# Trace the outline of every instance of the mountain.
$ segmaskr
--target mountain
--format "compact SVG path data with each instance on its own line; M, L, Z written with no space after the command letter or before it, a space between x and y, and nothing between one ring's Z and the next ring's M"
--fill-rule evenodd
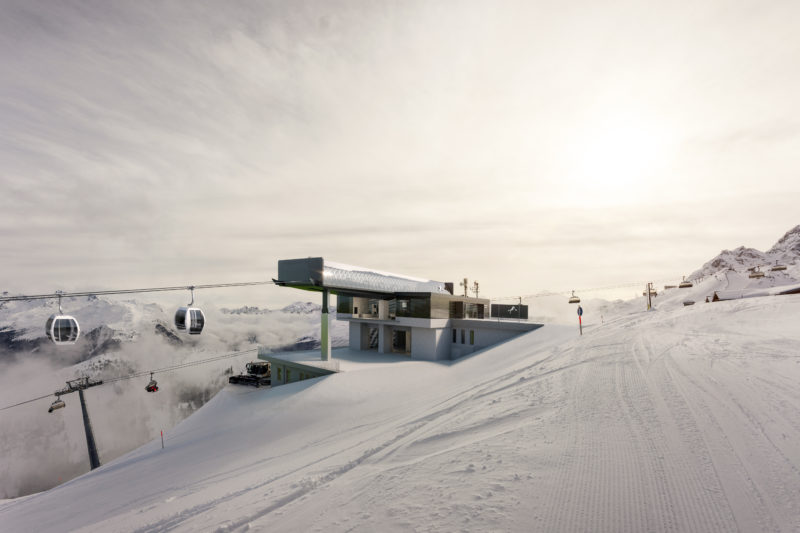
M778 259L787 262L797 261L800 256L800 225L797 225L786 233L767 253L772 256L774 256Z
M796 282L800 277L797 266L800 261L800 224L790 230L772 247L766 252L762 252L756 249L743 246L730 250L723 250L717 256L705 263L702 267L691 274L688 279L694 281L726 271L746 272L756 268L778 278L778 280L788 283ZM770 269L777 264L788 266L787 270L783 274L779 271L771 272Z
M250 315L257 314L267 314L273 311L266 309L261 309L256 306L242 306L242 307L233 309L225 308L221 308L220 312L227 314L239 315L244 314Z
M295 302L281 309L282 312L296 314L308 314L321 312L321 305L308 302ZM335 313L335 308L329 304L329 313Z

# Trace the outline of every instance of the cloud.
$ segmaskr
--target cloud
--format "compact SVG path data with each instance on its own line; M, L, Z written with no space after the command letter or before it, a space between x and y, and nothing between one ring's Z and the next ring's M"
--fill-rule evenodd
M0 408L62 389L67 380L86 375L106 381L137 372L165 369L260 345L270 350L292 345L300 338L319 335L319 314L293 314L276 311L264 314L236 315L223 313L214 305L203 306L208 322L200 337L181 336L183 344L175 347L154 331L155 320L170 327L173 309L131 300L102 299L91 302L70 299L65 303L79 320L85 335L100 322L117 330L116 336L123 339L119 350L109 351L86 360L86 353L52 346L48 343L34 353L8 353L0 348ZM85 394L101 462L105 463L159 436L161 429L166 432L209 399L228 382L225 371L242 372L246 362L257 359L255 353L155 374L160 390L152 395L144 391L148 376L107 383L87 390ZM63 397L68 406L51 414L46 411L51 397L0 412L0 457L0 500L47 489L88 470L88 458L79 400L75 393ZM49 310L38 302L18 302L0 312L1 327L11 326L22 332L32 328L34 337L39 337ZM332 336L347 337L347 323L333 322Z
M799 199L789 163L797 144L789 118L786 133L768 130L797 110L798 77L792 74L792 6L774 6L748 14L713 3L687 12L676 5L645 9L622 2L570 10L548 2L487 7L482 4L240 3L235 4L173 3L168 5L8 2L0 25L0 99L2 176L0 249L9 288L30 292L88 284L102 288L244 280L274 269L279 258L316 255L427 277L453 277L483 249L516 262L493 268L487 259L478 269L486 280L522 279L532 263L556 286L564 284L564 264L579 264L602 242L605 256L618 258L620 275L639 279L640 269L628 269L628 250L642 243L641 226L675 236L706 231L697 240L711 242L721 230L731 239L753 230L741 217L725 216L715 224L689 226L677 213L687 194L711 205L723 192L731 209L773 218L768 202L752 202L754 191ZM649 268L693 269L714 251L673 262L678 241L651 250ZM636 149L624 140L651 135L652 154L632 166L624 164ZM759 239L772 239L797 222L760 224ZM701 139L735 139L735 154L726 143L710 146ZM766 129L756 136L744 125L762 123ZM606 285L608 272L597 272L593 284ZM610 126L616 127L616 143L608 140ZM588 211L592 221L574 221ZM753 181L756 171L771 179ZM754 34L782 37L754 40Z

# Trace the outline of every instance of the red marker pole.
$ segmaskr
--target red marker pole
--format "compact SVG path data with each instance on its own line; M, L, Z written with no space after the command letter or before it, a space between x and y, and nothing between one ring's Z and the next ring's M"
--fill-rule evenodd
M579 320L579 328L580 334L582 337L582 317L583 311L581 306L579 305L577 309L577 312Z

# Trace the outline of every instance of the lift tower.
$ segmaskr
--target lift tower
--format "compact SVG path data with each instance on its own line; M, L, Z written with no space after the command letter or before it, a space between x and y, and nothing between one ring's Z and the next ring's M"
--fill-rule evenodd
M91 470L99 467L100 463L87 408L83 390L88 388L102 384L103 380L92 380L88 377L84 377L71 380L66 382L66 387L54 393L58 398L69 393L78 392L81 405L90 463Z

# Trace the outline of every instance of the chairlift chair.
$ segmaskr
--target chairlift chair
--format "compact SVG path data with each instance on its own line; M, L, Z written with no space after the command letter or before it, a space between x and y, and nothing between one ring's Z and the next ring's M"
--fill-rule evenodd
M158 387L157 382L153 377L153 372L151 372L150 376L150 380L148 384L146 385L145 390L148 392L156 392L159 390Z
M574 294L574 290L572 291L572 295L569 299L568 303L571 304L576 304L581 302L580 298Z
M779 264L776 260L776 264L769 269L772 271L783 271L787 270L787 266L785 265Z
M75 344L80 335L80 328L77 320L73 316L64 315L61 305L61 291L58 291L59 307L59 312L50 316L47 321L45 329L47 337L56 345L66 345Z
M689 288L693 287L693 283L692 282L685 279L685 275L683 278L683 281L679 283L678 287L681 288Z
M55 410L65 407L65 403L62 399L61 401L60 396L54 401L53 401L48 410L49 413L51 413Z
M193 287L191 287L192 301L186 306L180 307L175 314L175 326L180 331L185 331L191 335L197 335L201 333L203 329L205 321L204 315L201 309L193 306L194 304Z
M759 270L759 267L755 267L755 269L749 273L748 277L751 278L762 278L766 275L765 274L764 272Z

